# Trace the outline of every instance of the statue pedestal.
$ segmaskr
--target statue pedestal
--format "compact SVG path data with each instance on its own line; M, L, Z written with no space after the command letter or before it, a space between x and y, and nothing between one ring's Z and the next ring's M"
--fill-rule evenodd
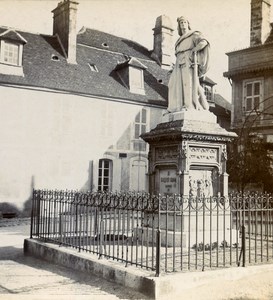
M163 122L159 124L149 132L141 136L149 145L149 189L150 193L168 195L175 194L179 194L183 196L204 196L206 197L220 195L225 197L228 193L228 183L226 171L226 161L227 157L226 146L229 141L236 137L236 133L225 131L216 121L216 116L208 111L187 110L179 112L170 113L163 116Z
M179 112L170 113L163 116L162 122L149 132L142 135L143 140L149 143L149 192L152 194L160 194L164 196L170 196L176 194L188 199L193 198L199 199L203 198L224 196L228 196L228 176L226 172L226 167L227 153L226 149L227 143L234 139L237 135L220 127L216 120L216 116L208 111L187 110ZM212 243L217 241L220 243L224 240L216 239L220 235L227 238L229 242L232 225L228 223L229 217L223 222L224 226L219 233L220 228L208 227L208 224L203 225L204 218L201 216L183 214L183 217L166 212L167 217L164 223L164 217L160 217L160 228L163 235L161 239L163 244L170 246L169 242L181 244L185 246L192 246L190 242L199 243L204 239L205 244L210 235ZM219 221L220 216L213 212L211 219ZM225 213L230 215L229 210ZM187 228L184 224L189 224ZM216 223L212 220L212 224Z

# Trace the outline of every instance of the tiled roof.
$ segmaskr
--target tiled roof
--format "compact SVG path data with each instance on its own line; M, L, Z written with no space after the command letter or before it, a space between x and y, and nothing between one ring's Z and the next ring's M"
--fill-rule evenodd
M151 54L149 50L141 45L133 41L96 30L84 27L79 31L77 38L77 43L94 47L98 49L102 49L120 53L127 55L130 57L135 57L145 59L151 59Z
M229 111L231 111L231 103L229 102L219 94L216 93L214 97L215 104L228 110Z
M23 65L24 77L0 74L0 83L13 84L41 88L45 88L86 95L116 98L146 103L152 103L167 106L167 81L168 83L167 71L162 69L154 60L150 58L150 52L145 48L134 42L95 30L87 29L78 34L77 57L77 64L68 64L64 56L57 38L52 36L17 31L27 42L24 47L23 58ZM133 94L124 85L114 70L118 63L124 62L131 57L135 57L148 68L144 72L144 81L145 95ZM99 72L92 72L90 68L89 64L95 65ZM52 56L57 56L60 60L52 60ZM0 28L0 33L7 29Z

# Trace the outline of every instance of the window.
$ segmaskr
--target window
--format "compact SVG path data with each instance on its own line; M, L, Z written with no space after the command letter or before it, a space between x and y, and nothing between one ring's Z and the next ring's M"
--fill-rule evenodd
M262 96L262 80L253 80L251 81L245 81L244 84L244 103L245 111L248 112L254 111L257 110L261 110Z
M144 89L144 85L143 70L135 67L130 66L129 71L129 79L130 91L133 93L141 94L145 94Z
M138 88L143 88L143 71L140 69L135 68L131 68L130 73L130 86Z
M212 100L212 92L211 88L210 88L206 86L204 88L204 92L207 100L210 101Z
M112 161L108 159L101 159L99 160L98 179L98 190L101 191L110 191L111 189L112 170Z
M146 151L146 143L140 139L140 135L146 132L147 130L147 110L143 108L137 115L135 119L134 126L134 136L133 149L136 151Z
M22 63L23 65L23 47L27 42L20 34L13 30L9 29L0 34L0 73L2 74L20 76L24 76L23 68Z
M11 43L6 41L2 41L1 46L1 61L7 64L15 65L19 65L19 45L17 44Z

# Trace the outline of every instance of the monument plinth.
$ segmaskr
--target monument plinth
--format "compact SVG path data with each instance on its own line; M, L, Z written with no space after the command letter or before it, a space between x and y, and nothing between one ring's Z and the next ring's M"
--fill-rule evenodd
M216 116L208 111L187 110L168 114L163 117L163 121L148 133L143 134L141 137L150 145L149 158L149 188L151 193L167 195L174 194L179 194L183 196L203 197L218 196L218 195L225 196L228 194L228 183L226 169L227 152L226 149L227 143L237 136L234 132L229 132L221 127L216 121Z
M162 122L149 132L142 135L142 137L149 145L149 188L151 194L160 194L163 196L172 196L176 194L189 201L212 201L210 197L228 196L228 175L226 172L227 150L227 143L237 136L234 132L229 132L221 127L216 121L216 116L208 111L186 110L175 113L170 113L164 116ZM176 246L191 247L198 242L205 243L204 239L215 243L219 238L221 243L225 238L229 240L232 235L232 242L235 243L236 232L232 228L230 211L226 210L224 214L216 210L204 212L199 212L200 216L194 216L187 212L171 214L167 211L168 217L161 213L160 227L163 231L162 240L162 245L172 246L174 242ZM175 238L173 243L174 231L174 221L176 230ZM199 223L198 228L194 227L196 222ZM202 225L205 219L206 224ZM189 220L194 217L194 221ZM153 224L148 224L149 228Z

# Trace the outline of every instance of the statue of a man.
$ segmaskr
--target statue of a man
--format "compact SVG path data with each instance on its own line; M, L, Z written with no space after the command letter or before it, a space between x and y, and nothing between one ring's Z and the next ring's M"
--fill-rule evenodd
M202 76L207 72L209 60L209 44L208 42L199 31L192 31L189 23L187 19L183 17L179 17L177 20L178 24L178 33L180 36L175 45L176 62L173 70L171 74L168 87L169 87L169 93L168 98L169 102L168 107L168 112L173 112L180 111L184 109L188 110L193 109L199 110L201 109L208 110L209 106L205 96L204 91L200 84L199 79Z

